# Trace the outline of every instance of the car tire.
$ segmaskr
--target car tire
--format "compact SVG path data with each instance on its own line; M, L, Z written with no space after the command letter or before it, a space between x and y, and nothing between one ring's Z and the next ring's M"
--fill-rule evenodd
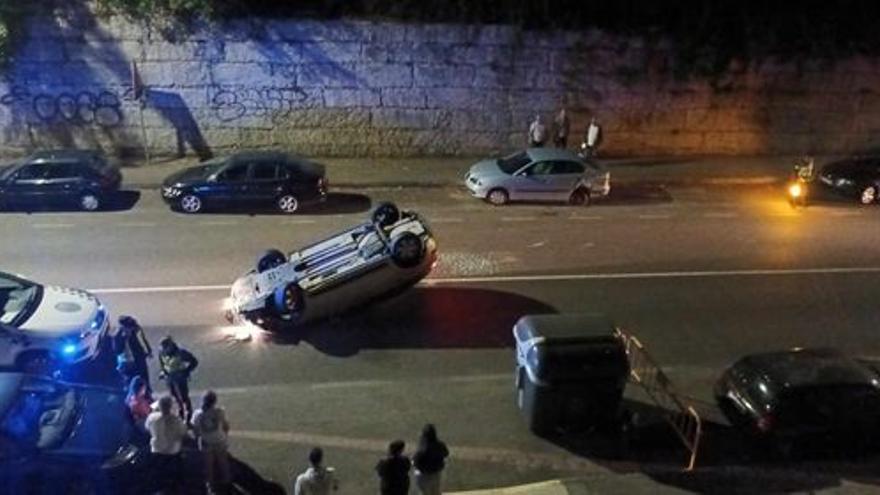
M862 189L859 196L859 200L861 204L865 205L869 205L876 202L878 198L878 188L875 186L869 186Z
M411 232L405 232L394 237L391 242L391 257L396 266L403 268L413 268L423 261L425 254L424 244L419 236Z
M84 192L79 196L78 203L79 208L83 211L94 211L98 210L101 206L101 202L100 198L96 193L90 192Z
M582 188L579 188L572 192L570 196L568 201L569 205L576 206L581 206L585 207L591 205L591 198L589 192Z
M400 219L400 211L394 203L390 202L382 202L374 210L371 217L373 223L382 228L384 228L394 224Z
M180 198L179 203L180 210L186 213L192 214L197 213L201 211L203 207L203 203L201 199L197 195L193 194L185 194Z
M294 195L290 194L286 194L279 197L276 201L276 206L281 213L286 214L292 214L298 211L300 204L298 200Z
M279 317L285 320L289 320L301 313L304 308L304 302L303 291L297 283L290 283L282 287L277 288L274 293L272 301L274 310Z
M489 191L486 196L486 201L491 204L495 206L501 206L507 204L509 201L509 195L506 190L500 188L496 188Z
M262 273L281 265L287 261L286 256L281 251L274 249L270 249L265 252L258 260L256 265L258 273Z

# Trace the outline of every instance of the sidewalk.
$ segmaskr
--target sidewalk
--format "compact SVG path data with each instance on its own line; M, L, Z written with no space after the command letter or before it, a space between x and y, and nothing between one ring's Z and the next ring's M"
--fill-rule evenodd
M688 157L684 158L637 158L600 160L611 172L613 182L646 183L671 186L732 185L767 184L783 180L788 176L795 157ZM385 159L317 158L313 160L325 165L331 188L432 187L452 187L460 185L469 166L480 159L475 157L430 157L405 159ZM197 164L196 158L155 160L151 165L142 163L123 167L124 186L137 189L157 189L165 177L182 168ZM818 164L826 163L827 159L817 159Z

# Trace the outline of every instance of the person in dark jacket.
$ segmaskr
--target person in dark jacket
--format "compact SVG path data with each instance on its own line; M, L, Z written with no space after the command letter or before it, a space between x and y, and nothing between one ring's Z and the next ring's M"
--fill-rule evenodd
M147 359L152 357L152 349L146 337L142 328L133 316L123 315L118 318L118 331L113 341L114 351L117 356L117 368L126 384L130 383L132 378L136 376L141 377L146 385L148 393L152 393L147 363Z
M171 393L178 405L179 415L189 423L193 413L192 405L189 395L188 383L192 372L198 365L198 360L188 351L178 346L176 342L168 335L160 341L161 349L159 356L160 378L164 378Z
M390 443L388 447L388 455L379 461L376 467L376 471L380 479L380 495L408 495L410 483L409 474L411 466L411 462L409 458L403 454L405 447L404 441L400 440L395 440Z
M437 436L436 430L433 424L426 424L422 430L417 450L413 457L413 464L415 468L415 474L416 484L420 492L424 495L441 495L441 475L445 465L445 461L449 454L447 447L444 442L440 441Z

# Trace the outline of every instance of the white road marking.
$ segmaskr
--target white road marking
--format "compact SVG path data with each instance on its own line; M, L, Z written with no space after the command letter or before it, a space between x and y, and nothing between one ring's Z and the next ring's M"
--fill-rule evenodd
M237 225L239 221L229 220L209 220L205 221L200 221L198 225L207 226L228 226Z
M57 229L70 228L75 227L75 224L71 223L39 223L31 225L33 228L40 229Z
M153 227L157 226L157 223L153 222L122 222L117 224L118 226L123 227L142 227L146 228Z
M531 248L537 248L542 247L545 245L545 241L541 241L529 245L528 247Z
M537 220L537 217L531 216L527 216L525 217L502 217L501 220L503 222L524 222L533 221Z
M446 223L462 223L464 220L461 218L432 218L430 222L431 224Z
M642 214L637 216L639 219L648 220L663 219L667 219L671 218L671 215L665 214Z
M569 217L568 217L570 220L585 221L600 220L604 217L598 216L583 216L573 215Z
M546 281L606 280L629 279L697 278L753 276L861 274L880 273L880 267L827 267L825 268L768 269L718 270L653 272L594 273L578 274L544 275L502 276L448 277L425 279L417 285L425 286L451 284ZM96 288L87 290L97 294L130 294L151 293L229 291L230 285L189 285L116 288Z

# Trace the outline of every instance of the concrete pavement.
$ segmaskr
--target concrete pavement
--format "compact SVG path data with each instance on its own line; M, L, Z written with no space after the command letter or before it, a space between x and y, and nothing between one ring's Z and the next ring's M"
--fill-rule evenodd
M641 182L678 186L697 185L726 185L770 183L786 178L795 157L711 157L598 159L612 171L612 181ZM331 187L447 187L461 185L465 171L480 157L428 157L408 159L396 159L314 158L317 162L325 164ZM145 189L157 188L165 177L184 167L196 164L195 158L159 159L152 163L132 162L123 167L124 183L128 188ZM818 165L830 161L833 157L817 158Z

